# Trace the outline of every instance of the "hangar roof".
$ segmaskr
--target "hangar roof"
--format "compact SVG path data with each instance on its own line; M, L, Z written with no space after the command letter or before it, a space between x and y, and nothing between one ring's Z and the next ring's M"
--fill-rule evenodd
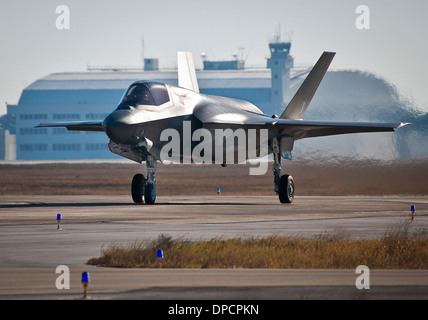
M177 85L177 71L137 72L139 71L131 72L115 71L107 72L97 72L89 71L87 72L76 72L54 73L37 80L28 86L25 90L54 90L109 89L121 89L125 88L131 83L138 80L153 80L162 81L168 84ZM197 72L198 79L201 87L209 87L213 86L218 87L270 87L271 74L270 69L257 69L253 70L210 71L201 71Z
M24 89L21 95L18 105L29 104L56 104L73 103L84 104L115 103L120 99L123 94L125 89L134 82L140 80L154 80L177 86L177 70L170 71L95 71L54 73L37 80ZM211 89L264 89L269 90L271 87L271 69L247 69L245 70L209 71L197 71L198 80L201 91Z

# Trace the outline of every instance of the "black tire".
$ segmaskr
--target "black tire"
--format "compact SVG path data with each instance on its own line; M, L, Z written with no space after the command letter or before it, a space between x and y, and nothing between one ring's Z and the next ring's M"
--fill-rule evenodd
M156 184L154 183L147 183L144 192L144 199L146 204L154 204L154 203L156 199Z
M294 181L291 175L282 175L280 179L279 186L279 190L278 194L280 202L283 203L292 203L292 202L294 198Z
M133 178L131 186L131 192L134 203L142 203L143 201L143 197L144 189L146 181L144 175L140 174L136 174Z

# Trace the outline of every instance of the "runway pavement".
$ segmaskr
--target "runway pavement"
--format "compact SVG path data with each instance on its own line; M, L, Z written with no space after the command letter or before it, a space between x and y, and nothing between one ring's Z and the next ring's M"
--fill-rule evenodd
M134 205L129 197L93 196L0 196L0 299L78 299L82 291L79 278L83 269L91 273L90 290L92 299L216 299L220 298L227 299L428 299L428 270L385 271L371 270L371 289L362 291L355 288L355 282L358 275L352 270L266 270L228 269L224 270L180 269L116 269L87 266L85 262L89 259L100 255L101 247L113 243L121 243L153 239L162 234L193 239L285 235L310 237L327 232L344 232L348 235L359 238L371 238L382 237L385 233L410 220L410 205L416 205L416 216L409 226L409 232L428 229L428 199L421 197L297 197L292 205L280 205L276 197L158 197L155 205ZM59 291L54 284L59 275L54 272L59 265L67 265L71 275L71 289ZM57 230L56 216L58 212L62 214L61 230Z

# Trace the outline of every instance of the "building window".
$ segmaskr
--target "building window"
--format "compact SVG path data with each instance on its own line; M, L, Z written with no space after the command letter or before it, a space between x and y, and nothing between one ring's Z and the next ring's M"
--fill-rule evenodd
M21 144L20 147L20 151L26 152L39 151L47 151L47 144Z
M80 144L53 144L53 151L80 151Z
M91 144L86 144L86 151L97 151L108 150L108 145L105 143L89 143Z
M48 118L47 114L20 114L20 120L47 120Z
M79 120L80 118L80 114L53 114L53 119L56 120Z
M90 113L86 114L86 119L89 120L101 120L105 119L108 115L108 113Z
M67 133L67 129L65 128L53 128L53 134L57 135L58 134L65 134Z
M19 134L22 135L46 135L48 131L47 132L47 128L20 128L19 130Z

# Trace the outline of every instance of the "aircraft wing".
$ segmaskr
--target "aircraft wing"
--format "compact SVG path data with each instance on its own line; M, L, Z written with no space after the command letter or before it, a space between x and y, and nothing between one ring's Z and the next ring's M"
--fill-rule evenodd
M287 119L282 119L266 117L261 115L258 117L253 115L247 121L207 121L203 123L203 127L210 129L243 128L244 129L269 129L269 137L279 136L283 135L290 136L297 140L306 138L354 133L373 132L384 132L393 131L396 129L408 124L409 123L390 123L368 122L346 122L324 121L310 121Z
M281 131L280 135L286 135L294 137L295 140L306 138L335 135L353 133L376 132L387 132L392 131L405 125L404 123L390 123L368 122L341 122L319 121L313 121L291 120L282 119L272 125L275 127L279 127Z
M42 123L36 126L36 128L49 127L65 127L69 130L80 131L100 131L104 132L104 128L102 124L102 121L92 121L80 122L76 121L78 122L64 122L46 123Z
M409 123L390 123L368 122L343 122L321 121L310 121L272 118L262 115L251 114L244 121L235 118L230 121L224 119L207 119L202 122L204 128L211 129L243 128L244 129L269 129L269 137L284 135L291 136L296 140L307 138L351 133L374 132L384 132L393 131ZM36 128L47 127L65 127L69 130L80 131L99 131L104 132L104 128L101 121L88 121L86 122L66 122L42 123L36 126Z

